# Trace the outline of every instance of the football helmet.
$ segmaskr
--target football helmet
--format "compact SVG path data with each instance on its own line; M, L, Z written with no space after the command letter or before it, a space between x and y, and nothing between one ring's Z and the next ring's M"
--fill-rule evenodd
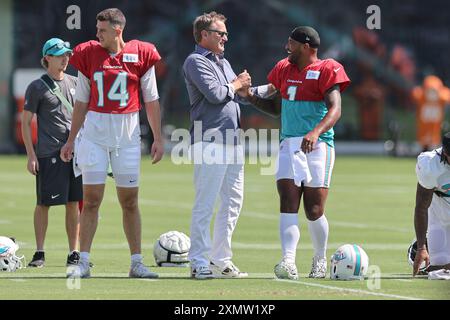
M414 262L417 251L417 240L414 239L414 240L411 244L408 249L407 256L408 262L411 267L414 265ZM425 261L423 261L419 268L419 274L426 274L427 272L427 266ZM425 244L428 250L427 244L427 240L426 239Z
M190 238L185 234L181 232L177 231L170 231L161 235L156 241L154 245L153 252L156 264L159 266L167 267L172 266L188 266L189 261L188 258L188 254L190 247Z
M359 246L355 244L345 244L337 249L331 258L331 265L330 278L337 280L363 280L367 272L369 263L369 259L365 251Z
M0 236L0 271L13 272L19 269L25 268L26 265L24 256L19 257L15 254L19 248L18 244L16 243L14 239L8 237Z

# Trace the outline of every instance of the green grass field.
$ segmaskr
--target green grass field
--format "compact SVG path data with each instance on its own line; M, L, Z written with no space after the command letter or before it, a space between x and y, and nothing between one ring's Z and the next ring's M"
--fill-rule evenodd
M300 214L301 239L297 250L297 264L301 277L298 281L281 281L274 278L273 267L280 259L280 246L278 236L278 199L273 176L260 176L260 167L246 164L244 205L233 239L234 262L249 274L249 279L198 281L189 279L189 268L156 268L152 254L153 243L162 232L177 230L189 234L190 212L194 197L192 182L192 167L188 165L174 166L167 155L162 163L152 166L148 158L143 159L140 195L140 203L143 225L143 252L146 264L161 275L159 280L128 279L129 254L122 226L121 212L116 197L113 181L108 179L105 197L100 210L100 219L90 258L96 264L91 273L93 278L80 280L79 289L69 289L78 285L65 279L65 261L68 251L64 223L64 211L62 206L51 208L46 243L46 266L41 269L26 268L13 273L0 273L0 299L165 299L261 299L265 300L288 299L450 299L449 281L429 281L424 278L413 279L406 258L407 248L414 237L413 218L416 180L414 171L415 159L404 159L356 157L337 157L326 213L330 224L328 258L341 244L354 243L362 245L370 259L370 265L379 266L382 278L365 281L340 282L328 279L314 280L308 278L313 251L304 214ZM16 236L20 246L19 254L24 254L29 262L35 249L33 222L33 211L35 203L35 180L26 170L26 158L22 156L2 156L0 160L0 235Z

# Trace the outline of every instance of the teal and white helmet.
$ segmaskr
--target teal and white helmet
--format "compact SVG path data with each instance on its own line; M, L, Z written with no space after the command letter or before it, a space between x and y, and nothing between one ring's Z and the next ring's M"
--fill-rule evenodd
M330 273L331 279L340 280L363 280L367 272L369 264L369 259L365 251L359 246L355 244L345 244L337 249L331 258L331 269Z
M18 244L12 239L8 237L0 236L0 271L13 272L18 269L25 268L25 257L23 256L20 257L16 256L16 253L19 248Z
M412 243L410 245L407 252L407 257L409 265L412 267L414 264L415 257L417 253L417 240L414 239ZM419 269L420 273L425 274L426 274L427 270L427 266L425 261L423 261L420 266ZM427 245L427 240L425 243L426 247Z

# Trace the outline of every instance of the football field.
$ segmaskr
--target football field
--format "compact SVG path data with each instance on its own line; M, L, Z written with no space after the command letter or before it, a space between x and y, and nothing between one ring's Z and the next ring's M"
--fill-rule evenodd
M278 229L279 208L274 176L261 175L259 165L246 165L244 206L233 239L234 262L240 269L249 273L249 279L196 281L189 279L189 268L155 268L152 247L159 235L170 230L179 230L189 235L190 213L194 197L191 165L173 165L168 154L158 165L152 165L147 155L142 160L139 202L142 216L144 262L161 275L159 280L128 279L129 253L122 225L121 211L117 201L113 180L108 178L104 200L100 209L100 218L90 258L95 265L91 271L92 279L67 280L65 263L68 251L63 206L54 207L50 210L46 244L46 266L40 269L26 268L13 273L0 272L0 299L111 299L115 300L142 299L154 300L159 299L260 299L264 300L297 299L450 299L450 285L449 281L429 281L422 277L413 279L406 255L407 249L414 237L413 220L416 184L415 159L398 159L378 157L351 157L337 156L326 212L330 226L328 257L342 244L354 243L362 246L368 254L372 268L368 280L345 282L322 279L308 279L313 251L305 216L301 210L300 219L301 237L297 253L297 264L300 274L299 281L275 280L272 267L281 259ZM26 156L1 156L0 161L0 236L15 236L20 246L19 255L24 254L29 262L35 249L33 222L33 211L35 204L35 179L26 171Z

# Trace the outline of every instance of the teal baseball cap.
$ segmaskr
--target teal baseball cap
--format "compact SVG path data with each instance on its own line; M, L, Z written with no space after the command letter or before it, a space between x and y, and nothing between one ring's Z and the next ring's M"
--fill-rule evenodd
M48 55L59 56L64 54L67 52L72 52L72 50L70 47L70 43L62 40L58 38L52 38L48 40L47 40L44 45L42 49L42 55L44 56Z

